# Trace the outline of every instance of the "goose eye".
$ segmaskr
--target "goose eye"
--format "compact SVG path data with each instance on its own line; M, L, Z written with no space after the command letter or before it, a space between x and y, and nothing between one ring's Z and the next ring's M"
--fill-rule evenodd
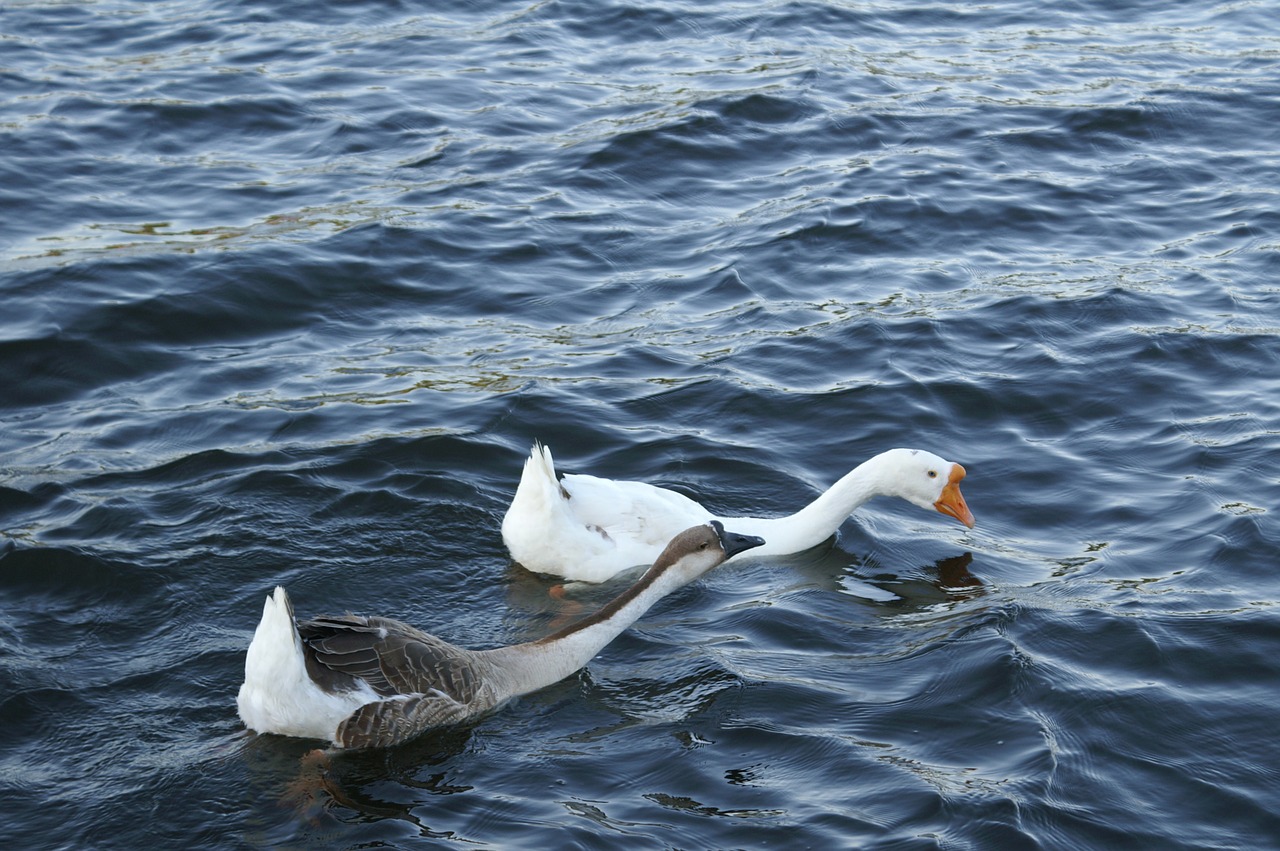
M927 474L930 479L936 478L938 474L936 470L929 470Z

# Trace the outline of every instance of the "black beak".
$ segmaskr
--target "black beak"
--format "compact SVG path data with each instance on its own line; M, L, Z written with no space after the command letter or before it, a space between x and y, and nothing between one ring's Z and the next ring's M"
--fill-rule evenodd
M727 559L743 551L765 544L764 538L726 531L722 524L718 521L712 520L710 524L718 535Z

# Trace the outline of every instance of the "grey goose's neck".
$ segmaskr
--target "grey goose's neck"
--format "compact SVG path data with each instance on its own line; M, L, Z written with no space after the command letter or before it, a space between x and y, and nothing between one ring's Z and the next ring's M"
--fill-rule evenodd
M659 600L689 582L668 566L654 565L633 585L599 610L539 640L480 652L493 667L500 670L503 678L509 681L511 694L520 694L550 685L563 679L584 666L604 647L634 623Z

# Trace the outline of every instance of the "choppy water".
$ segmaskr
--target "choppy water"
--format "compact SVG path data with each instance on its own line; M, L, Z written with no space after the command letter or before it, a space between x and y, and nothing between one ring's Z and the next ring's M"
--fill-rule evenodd
M1280 488L1280 17L1267 2L877 3L815 2L123 3L11 2L0 5L0 828L13 847L1260 848L1280 837L1280 562L1275 520ZM530 442L548 441L565 469L672 484L726 513L784 513L858 462L894 444L928 448L964 464L976 530L887 501L865 507L828 548L756 565L729 564L662 603L578 676L514 703L467 729L321 767L302 759L315 743L246 734L233 708L246 646L269 587L286 583L302 613L348 610L397 616L472 647L524 640L607 598L617 586L554 602L548 581L509 564L497 529Z

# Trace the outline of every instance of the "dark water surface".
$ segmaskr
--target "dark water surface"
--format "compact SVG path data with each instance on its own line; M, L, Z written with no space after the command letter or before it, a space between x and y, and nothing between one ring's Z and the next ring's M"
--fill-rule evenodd
M526 2L425 3L17 2L0 4L0 762L0 831L15 848L1260 848L1280 844L1280 473L1280 16L1269 2L1112 3ZM461 729L317 766L309 742L245 733L234 711L246 647L270 587L287 584L301 613L349 610L397 616L471 647L529 639L609 598L618 583L553 601L551 583L508 562L498 525L532 440L548 441L564 469L671 484L727 514L788 512L872 453L901 444L963 462L976 530L890 501L867 505L828 547L793 557L724 567L663 602L580 674Z

